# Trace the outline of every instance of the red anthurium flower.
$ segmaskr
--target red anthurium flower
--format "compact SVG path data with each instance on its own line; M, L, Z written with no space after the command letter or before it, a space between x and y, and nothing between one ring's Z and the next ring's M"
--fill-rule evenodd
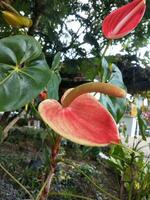
M133 1L117 9L109 14L104 20L102 26L102 31L106 38L111 39L116 39L121 38L125 36L129 33L134 29L135 29L141 20L145 12L146 6L145 0L133 0Z
M98 91L98 90L106 94L106 93L112 95L110 96L125 97L126 94L125 91L111 84L107 83L87 83L89 84L84 84L68 92L64 96L62 99L62 105L57 101L52 99L48 99L40 103L39 108L39 112L44 121L56 132L65 138L70 140L79 144L91 146L102 146L107 145L111 143L117 143L120 141L118 132L116 124L113 118L103 105L98 102L96 98L89 94L84 92Z

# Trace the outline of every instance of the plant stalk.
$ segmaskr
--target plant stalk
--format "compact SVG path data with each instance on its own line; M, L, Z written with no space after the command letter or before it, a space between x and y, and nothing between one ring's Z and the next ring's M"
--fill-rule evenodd
M120 200L123 200L124 188L124 174L121 175L120 188Z
M55 144L52 149L51 160L50 169L49 176L48 174L47 178L40 191L36 198L36 200L47 200L49 193L52 181L55 174L56 165L56 163L57 165L56 160L59 150L62 137L60 136L58 136L56 140Z
M101 57L101 59L103 59L108 49L112 42L112 40L109 40L109 41L105 47L104 51Z

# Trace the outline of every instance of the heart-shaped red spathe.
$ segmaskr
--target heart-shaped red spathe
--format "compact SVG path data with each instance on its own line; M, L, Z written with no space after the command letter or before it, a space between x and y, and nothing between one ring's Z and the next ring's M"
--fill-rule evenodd
M116 39L121 38L125 36L129 33L136 28L136 27L140 22L145 12L146 7L145 0L133 0L133 1L119 8L112 12L107 16L105 18L102 25L102 31L106 38L111 39Z
M84 145L93 146L103 146L107 145L111 143L119 143L119 136L116 124L110 113L96 100L96 98L89 94L83 94L75 99L68 107L63 108L61 104L55 100L47 99L40 103L39 108L39 112L44 121L57 133L63 137L76 143Z

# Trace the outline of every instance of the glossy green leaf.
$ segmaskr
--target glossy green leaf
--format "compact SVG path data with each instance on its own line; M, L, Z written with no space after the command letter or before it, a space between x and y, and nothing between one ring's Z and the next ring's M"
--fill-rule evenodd
M44 57L39 43L32 37L28 36L17 35L15 36L11 36L0 40L0 111L10 111L15 110L20 108L34 99L47 84L50 76L50 71Z
M60 70L60 64L61 54L59 51L55 56L53 62L52 61L52 66L51 70L58 71Z
M52 71L51 74L50 79L48 83L47 90L48 88L48 98L50 99L54 99L58 100L59 98L59 93L58 95L59 91L59 85L61 81L61 77L60 77L59 73Z
M117 85L117 86L125 89L125 86L123 82L122 75L121 71L119 69L115 64L111 64L111 71L112 71L109 81L111 83Z
M59 72L61 67L60 62L61 58L61 54L59 51L55 56L53 61L52 63L51 72L50 79L47 86L48 94L48 98L50 99L54 99L58 100L59 98L59 87L61 80L61 78Z
M126 99L120 98L109 97L105 95L102 94L100 100L102 104L106 107L113 116L117 123L119 122L123 115L125 111L126 107Z
M119 121L122 117L125 111L126 107L126 99L124 98L116 98L107 96L102 94L100 98L100 102L108 109L113 116L117 123L119 122ZM107 61L103 61L103 65L102 65L104 69L102 70L104 71L102 79L103 81L111 83L117 86L125 89L125 86L123 82L122 75L120 71L117 66L113 64L107 65Z

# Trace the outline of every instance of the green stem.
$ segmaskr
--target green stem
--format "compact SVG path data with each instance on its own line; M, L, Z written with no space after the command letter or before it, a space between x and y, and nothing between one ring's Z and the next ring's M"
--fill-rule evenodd
M1 165L3 164L0 164L0 168L4 171L5 171L6 174L15 182L29 195L32 200L34 200L34 198L30 192L25 188L26 187L22 185L8 170L6 170L6 168Z
M60 161L72 166L77 169L80 173L84 175L88 181L92 183L99 191L103 193L109 197L113 200L120 200L118 198L112 195L103 189L99 186L86 174L76 165L71 162L73 161L71 161L67 159L68 160L60 160Z
M120 199L122 200L123 199L124 189L124 174L121 175L120 188Z
M51 133L51 139L53 140L54 146L51 147L52 156L51 158L51 162L50 171L46 179L37 196L35 200L43 200L47 199L47 198L50 188L53 177L55 175L56 159L59 149L59 148L61 141L62 137L61 136L57 136L57 137L55 140L54 137ZM35 112L39 117L40 118L42 119L39 113L34 104L35 103L31 103L31 105ZM44 122L46 127L47 127L47 131L48 129L48 125L43 121Z
M48 194L50 195L48 196L60 196L69 197L73 197L77 199L78 197L78 199L89 200L95 200L88 197L86 197L79 195L68 193L62 192L56 193L58 192L52 192Z
M107 46L103 46L105 47L103 52L101 56L101 64L102 65L103 59L104 58L107 51L112 42L112 40L109 40L106 45ZM105 78L106 80L106 77L102 75L104 73L101 73L101 67L103 68L103 66L102 66L101 65L100 70L98 71L98 75L101 81L102 82L106 82Z
M112 42L112 40L109 40L109 41L105 47L104 51L101 57L101 61L103 59L108 49Z
M133 179L130 185L130 188L128 196L128 200L132 200L132 196L133 188Z
M140 153L129 147L124 145L121 143L117 144L114 145L116 146L121 146L119 147L126 149L124 150L128 150L129 153L134 153L140 155Z

